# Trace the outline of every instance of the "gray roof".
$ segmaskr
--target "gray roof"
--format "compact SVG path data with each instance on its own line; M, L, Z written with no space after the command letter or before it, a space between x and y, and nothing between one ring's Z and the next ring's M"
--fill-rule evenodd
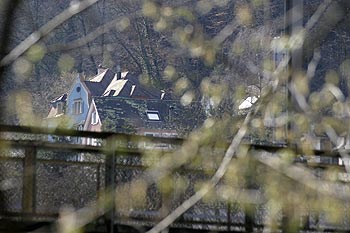
M115 75L111 70L107 69L101 73L96 75L95 77L88 81L84 81L85 84L89 90L92 96L101 96L104 92L105 90L108 86L113 80Z
M185 107L178 101L168 101L156 99L148 100L126 98L114 97L96 97L94 100L101 121L104 128L103 130L124 133L134 133L139 129L168 130L177 130L180 135L184 134L189 131L201 125L205 118L202 110L200 104L194 104ZM150 119L147 113L155 113L159 115L159 120Z
M133 74L129 72L122 72L121 77L118 78L117 74L107 69L96 76L90 80L84 82L90 92L92 96L113 96L126 97L154 99L160 99L165 96L162 96L162 91L147 85L140 83L138 78L142 76L138 74Z

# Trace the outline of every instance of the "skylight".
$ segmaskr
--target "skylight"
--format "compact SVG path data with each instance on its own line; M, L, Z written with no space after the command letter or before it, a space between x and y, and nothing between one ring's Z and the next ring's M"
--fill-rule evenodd
M160 120L159 113L156 111L147 111L147 116L149 120L159 121Z

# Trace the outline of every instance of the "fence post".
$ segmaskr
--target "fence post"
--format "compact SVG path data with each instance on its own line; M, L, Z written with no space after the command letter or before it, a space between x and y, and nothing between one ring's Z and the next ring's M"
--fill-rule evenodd
M96 185L96 200L99 200L100 199L101 191L101 164L102 163L98 162L96 170L96 182L97 180Z
M231 230L231 216L232 204L230 200L227 202L227 231L230 232Z
M305 230L309 230L310 228L310 217L308 213L306 215L302 216L302 229Z
M106 213L106 219L107 231L112 233L113 232L114 232L115 209L115 186L116 188L115 181L115 172L116 162L115 160L116 158L114 150L111 154L107 154L106 156L105 171L105 183L106 189L105 187L106 193L107 195L111 195L111 203L110 201L111 208L107 208L110 210Z
M254 230L254 217L255 213L254 208L255 206L252 204L247 204L244 206L245 214L245 232L253 232Z
M35 212L35 208L36 182L36 158L37 148L35 147L25 148L25 155L23 163L23 187L22 206L23 212L28 213L33 213Z

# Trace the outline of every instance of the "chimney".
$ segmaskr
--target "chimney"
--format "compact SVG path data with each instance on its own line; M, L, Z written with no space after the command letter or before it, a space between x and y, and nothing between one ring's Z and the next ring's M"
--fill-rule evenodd
M174 107L172 106L169 107L169 113L168 111L169 115L168 117L169 119L169 123L172 124L173 123L172 120L173 120L172 117L172 113L174 109Z
M85 79L85 78L83 74L79 72L77 75L77 79L80 79L78 80L84 81Z
M121 78L121 69L119 64L117 67L117 80L120 80Z
M98 70L97 75L98 75L102 73L106 70L106 68L102 66L102 64L100 64L99 66L98 64L98 68L97 72Z

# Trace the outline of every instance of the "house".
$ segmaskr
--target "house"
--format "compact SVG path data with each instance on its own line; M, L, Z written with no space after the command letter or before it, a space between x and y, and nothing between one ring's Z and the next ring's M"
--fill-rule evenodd
M78 75L68 92L51 101L51 110L45 120L48 127L63 127L89 131L104 131L142 135L148 136L173 137L183 136L191 130L197 127L204 121L205 117L203 112L199 103L194 103L185 107L177 100L173 100L170 93L147 86L143 85L139 80L139 75L135 75L128 72L120 72L114 73L109 69L104 69L100 68L97 75L86 81L82 76ZM95 145L98 143L96 139L74 138L51 138L51 140L63 140L78 143Z
M147 136L168 137L177 137L182 136L201 124L205 119L203 111L196 111L196 108L201 108L200 104L195 104L185 107L179 101L173 100L150 99L120 98L113 96L93 97L84 125L84 130L91 131L107 131L121 133L134 134ZM97 141L93 139L88 139L84 142L87 144L96 145Z
M86 81L81 75L77 75L76 79L68 92L51 101L51 109L48 115L45 119L46 125L51 128L59 127L63 124L69 128L73 128L82 130L93 98L96 97L106 96L124 98L147 99L169 99L170 95L160 90L158 90L142 84L139 80L139 75L132 74L129 72L119 72L115 73L109 69L100 67L98 71L97 75Z

